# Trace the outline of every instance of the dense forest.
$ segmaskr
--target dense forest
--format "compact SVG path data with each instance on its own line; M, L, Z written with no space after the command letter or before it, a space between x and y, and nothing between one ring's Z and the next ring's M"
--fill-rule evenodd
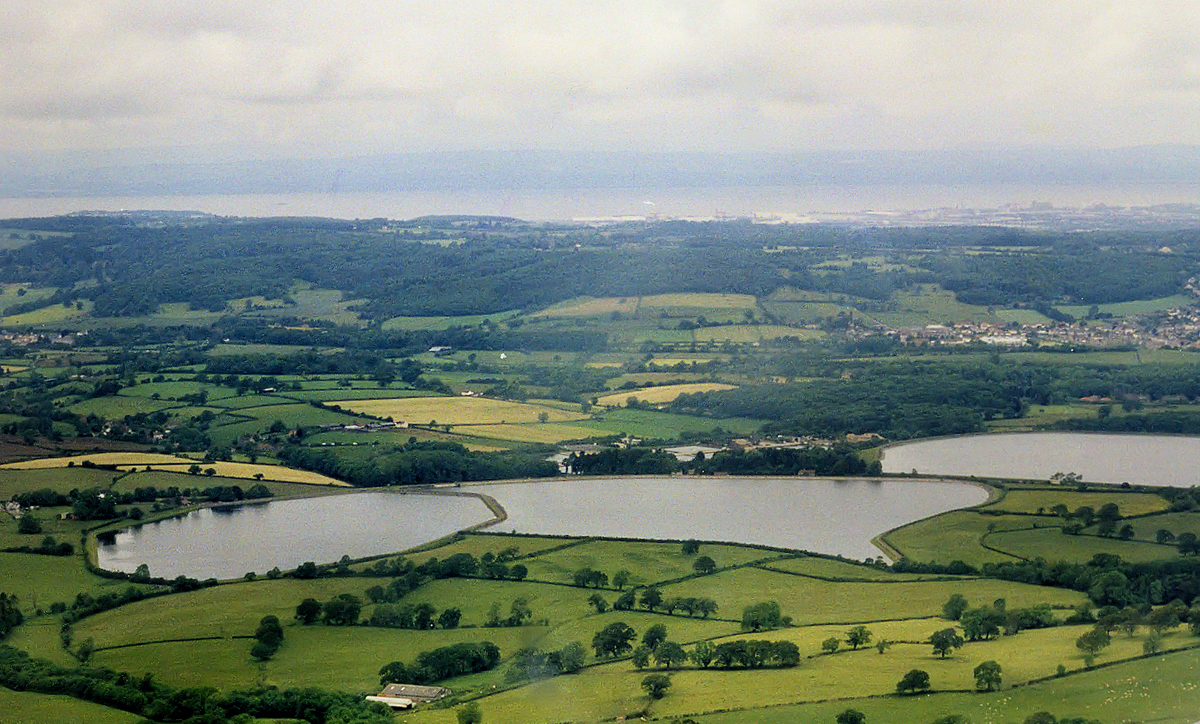
M1054 233L982 228L917 230L755 225L739 222L635 224L606 229L521 223L463 223L450 218L395 222L377 221L201 219L188 224L138 225L121 218L68 217L20 223L72 234L46 237L0 254L0 281L57 287L50 300L10 305L8 315L43 305L93 300L97 317L143 316L164 303L185 302L195 309L223 311L228 300L255 296L283 300L296 280L343 291L367 317L381 320L400 315L465 315L538 308L579 296L621 297L676 292L729 292L764 296L783 286L880 300L915 283L938 282L968 303L998 305L1059 301L1095 305L1178 293L1200 253L1200 239L1195 232L1165 235L1172 253L1161 252L1165 238L1136 233ZM903 264L883 269L862 263L825 265L845 253L903 256ZM970 245L982 249L969 255L960 251Z

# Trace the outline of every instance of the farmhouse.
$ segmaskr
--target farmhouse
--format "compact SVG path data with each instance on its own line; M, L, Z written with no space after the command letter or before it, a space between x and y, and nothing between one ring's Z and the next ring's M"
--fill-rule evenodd
M424 686L392 683L387 685L378 695L364 697L369 701L382 703L394 709L409 709L419 704L423 704L438 700L449 694L450 690L442 687Z

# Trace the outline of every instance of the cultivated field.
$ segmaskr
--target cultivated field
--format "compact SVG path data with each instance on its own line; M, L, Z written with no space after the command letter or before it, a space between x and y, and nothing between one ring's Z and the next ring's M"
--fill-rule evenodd
M598 404L609 407L624 406L630 397L636 398L640 402L651 404L661 404L672 401L681 395L720 390L735 389L734 385L715 383L702 382L687 384L669 385L647 388L629 390L599 397Z
M434 421L438 424L462 425L539 422L541 416L545 414L547 422L568 422L587 418L582 413L566 411L553 407L474 397L420 397L356 400L341 400L333 403L345 409L379 418L422 424Z

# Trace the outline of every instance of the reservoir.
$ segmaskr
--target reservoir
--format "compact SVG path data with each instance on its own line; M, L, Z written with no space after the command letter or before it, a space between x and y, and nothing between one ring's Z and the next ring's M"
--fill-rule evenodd
M752 543L830 553L858 559L880 556L870 539L886 530L948 510L985 502L987 490L970 484L901 480L828 480L805 478L584 478L559 481L485 484L460 488L493 496L510 516L491 530L506 532L663 539L694 539ZM372 491L359 493L199 510L181 517L125 529L98 546L98 564L103 568L131 572L145 562L154 576L228 579L253 571L261 575L276 566L285 571L309 560L321 563L400 551L492 518L482 500L472 496L425 495Z
M1200 438L1186 436L1039 432L979 435L942 438L895 445L884 450L882 461L884 471L892 473L917 471L921 474L971 476L1047 480L1057 472L1079 474L1086 481L1118 484L1124 482L1140 485L1190 487L1200 483Z

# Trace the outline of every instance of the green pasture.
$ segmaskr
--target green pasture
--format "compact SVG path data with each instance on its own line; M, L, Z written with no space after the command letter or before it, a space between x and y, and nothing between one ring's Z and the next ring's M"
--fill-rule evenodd
M293 620L296 605L306 598L326 601L341 593L359 594L371 584L364 584L362 579L329 578L310 580L280 579L272 581L264 579L212 587L191 592L147 599L83 619L74 626L76 640L93 637L98 648L179 638L221 637L252 634L263 615L274 614L284 621Z
M1134 539L1155 541L1158 530L1166 530L1177 536L1189 532L1200 535L1200 513L1194 512L1177 512L1131 520L1127 522L1133 526L1135 532ZM1126 523L1122 520L1121 525Z
M571 440L585 439L605 434L596 432L591 428L578 424L554 423L531 423L527 424L495 424L465 425L452 428L459 434L475 439L475 443L468 442L466 437L461 441L465 446L480 445L491 447L503 447L507 443L523 443L548 444Z
M989 511L1036 514L1040 511L1047 513L1056 505L1063 504L1072 512L1083 506L1091 507L1094 511L1109 503L1116 504L1122 516L1146 515L1167 510L1169 503L1162 497L1153 493L1075 491L1070 489L1045 488L1041 489L1011 489L999 500L984 506Z
M124 476L112 486L113 491L130 492L139 487L154 487L160 490L165 490L173 486L181 489L209 487L215 485L236 485L247 487L251 484L261 484L268 488L276 497L328 495L346 491L324 485L306 484L298 482L273 481L267 478L261 481L254 480L249 476L230 477L193 475L186 472L186 466L180 466L167 470L160 466L148 471L140 470L135 473ZM218 465L196 462L203 468ZM149 504L141 504L145 509ZM280 467L280 471L289 469ZM255 466L267 468L272 466Z
M597 404L608 407L618 407L626 405L630 397L647 404L658 405L671 402L681 395L735 389L736 385L712 382L696 382L692 383L662 385L637 389L619 390L611 394L602 396L597 399Z
M486 320L494 324L498 324L504 319L512 316L515 312L503 312L493 314L454 316L397 317L386 320L382 325L383 331L417 331L444 330L459 327L474 327L480 325Z
M919 574L895 573L886 569L878 569L871 566L815 556L802 556L767 562L762 567L806 576L836 580L859 580L893 582L898 581L914 581L945 578L945 576L938 576Z
M605 411L598 419L583 421L575 424L594 428L599 435L624 433L638 437L660 439L676 439L681 433L708 431L718 428L739 435L748 435L756 432L762 427L762 421L745 418L700 418L663 412L622 408Z
M537 644L544 650L554 650L577 641L590 648L590 644L596 632L614 622L623 622L636 631L639 640L650 627L661 624L666 628L669 639L680 643L689 643L710 638L734 635L740 631L740 622L719 618L721 612L708 619L677 614L670 616L660 613L649 613L642 609L626 611L608 611L602 615L582 608L582 615L551 628Z
M27 617L23 624L12 631L4 643L24 651L33 657L47 660L55 664L67 667L76 667L79 661L69 652L62 647L60 634L62 623L58 616L46 615L29 618L30 613L26 612Z
M1024 417L1008 419L993 419L985 423L988 430L1001 432L1006 431L1033 430L1043 428L1063 419L1092 418L1097 417L1098 405L1083 403L1058 405L1032 405Z
M13 305L39 301L49 298L58 290L53 287L46 287L38 288L23 284L0 283L0 309L6 308Z
M679 383L695 383L709 380L709 376L703 373L685 372L639 372L623 374L609 379L606 383L606 388L610 390L616 390L626 383L632 383L639 387Z
M1115 316L1129 316L1164 311L1169 309L1194 306L1197 300L1194 296L1180 294L1162 298L1096 305L1099 312L1111 314ZM1055 308L1079 319L1083 319L1089 317L1091 305L1060 305Z
M173 643L160 643L97 651L93 658L94 663L120 670L154 674L156 679L177 687L211 685L223 688L250 688L258 683L283 688L302 688L316 685L326 689L375 694L380 689L378 669L393 660L412 661L420 652L459 642L491 641L500 647L503 656L509 656L523 644L522 637L537 633L538 627L420 631L363 627L300 626L289 621L290 615L284 621L284 643L271 661L261 665L248 654L253 640L224 637L211 640ZM239 635L251 635L257 625L257 619ZM205 666L197 667L196 661L203 661Z
M1170 365L1200 365L1200 353L1190 350L1156 349L1144 349L1128 351L1047 352L1035 351L1005 353L1014 361L1030 361L1038 364L1099 365L1114 365L1133 366L1143 364Z
M87 316L95 304L89 300L84 302L83 309L77 309L74 303L67 307L60 304L53 304L23 313L7 316L0 319L0 325L13 327L42 325L63 323L69 320L80 319Z
M146 720L141 716L61 695L47 695L13 691L0 686L0 711L5 724L45 724L50 721L59 724L138 724Z
M404 603L418 604L428 603L440 611L448 606L450 601L464 613L460 626L471 626L483 629L493 605L498 605L501 616L507 616L512 602L519 597L527 600L531 610L533 623L548 621L550 626L557 626L596 613L586 601L596 590L526 581L522 582L454 578L433 581L404 598ZM372 607L365 607L364 618L369 617ZM376 584L370 579L363 579L365 591L366 584ZM607 591L601 594L609 597Z
M945 513L910 524L884 534L882 539L905 556L913 560L946 564L959 560L975 566L988 562L1014 561L1013 557L985 549L980 544L982 537L991 531L1032 527L1032 523L1027 516L1009 516L986 515L973 511L965 510Z
M699 342L719 342L728 341L740 344L752 344L784 337L795 337L807 340L823 338L827 335L824 331L779 325L756 325L735 324L701 328L693 331L695 339Z
M119 420L127 416L154 412L172 407L175 403L165 400L152 400L148 398L114 395L87 399L68 406L69 411L85 417L91 413L103 418Z
M242 343L226 343L216 345L207 353L211 356L241 356L246 355L287 356L305 353L311 350L312 346L296 345L289 345ZM345 351L341 348L330 347L322 348L322 352L328 354Z
M994 313L996 317L1005 322L1016 323L1024 325L1045 324L1051 323L1052 320L1033 309L1014 309L1007 308L1003 309L997 309Z
M417 563L422 563L433 557L444 559L458 553L467 553L478 558L489 552L496 554L509 548L516 548L519 562L528 564L525 559L549 548L554 548L573 543L573 541L561 538L491 533L471 533L458 536L446 544L412 553L405 556ZM487 484L464 486L468 491L488 494L489 488Z
M103 578L89 573L84 569L78 552L79 540L60 537L60 541L70 542L76 546L77 555L62 557L0 552L0 591L19 597L23 611L29 616L39 607L47 611L54 602L72 603L77 593L88 592L94 595L100 592L117 592L125 590L130 584L126 581ZM40 534L32 541L35 546L42 539Z
M145 382L124 388L118 392L120 396L130 397L149 398L156 394L163 400L174 400L187 395L206 393L210 402L234 397L236 393L235 389L209 383L177 379L163 382Z
M757 721L760 714L795 703L837 700L843 710L849 702L894 701L895 683L912 667L928 671L934 690L970 691L974 688L973 667L986 659L1001 662L1006 692L1013 693L1012 684L1052 676L1061 662L1072 673L1083 665L1074 640L1087 627L1065 627L1026 632L989 641L970 643L943 659L935 655L928 644L915 641L944 626L946 622L928 619L915 622L877 623L870 627L881 636L900 641L881 656L871 647L829 655L811 655L793 669L748 671L686 668L671 673L672 686L664 699L652 703L637 688L645 673L623 660L586 669L578 674L541 682L479 699L479 704L489 722L593 721L636 713L649 704L649 716L668 719L724 710L728 721ZM764 632L750 638L795 640L803 651L813 651L822 637L844 635L844 626ZM1115 643L1099 658L1101 662L1140 654L1141 638ZM405 722L454 722L452 711L427 709L402 717ZM1163 641L1170 647L1187 635L1173 633ZM1004 699L999 695L988 702L1003 707ZM856 699L846 700L845 691L860 692ZM975 699L987 702L992 695L974 694ZM1115 686L1106 690L1119 696L1122 689ZM685 640L667 629L671 640ZM1194 636L1183 642L1194 645ZM779 721L809 721L795 718ZM1019 724L1025 714L1012 721ZM987 718L982 721L1011 721Z
M870 315L887 326L895 328L924 326L930 324L963 321L997 321L996 317L985 307L958 302L953 293L935 285L923 284L917 285L910 291L897 291L893 296L888 306L888 311L871 310Z
M571 583L574 572L583 568L590 568L606 573L611 579L617 571L626 570L631 573L630 586L653 584L694 575L693 564L699 555L707 555L715 561L719 568L778 558L780 553L745 547L716 544L702 544L698 555L684 555L680 543L665 542L596 540L537 556L525 562L531 579L559 583ZM614 598L619 594L612 591L605 591Z
M813 323L828 317L834 317L843 313L850 316L862 316L861 312L853 307L831 302L821 301L770 301L763 304L767 311L787 323L792 324L806 324Z
M849 623L882 619L917 618L940 615L941 607L952 594L960 593L978 605L1006 597L1009 607L1018 608L1043 603L1074 606L1086 599L1082 593L988 579L953 580L949 581L852 582L838 583L767 571L756 568L742 568L701 577L662 587L664 597L708 596L720 605L719 616L739 616L744 606L775 599L780 605L784 615L791 616L796 624Z
M111 471L76 466L69 468L15 469L11 468L0 468L0 500L10 500L15 494L49 488L65 494L74 488L83 489L109 486L116 474ZM0 521L6 520L0 516Z
M1065 561L1085 563L1097 554L1114 554L1129 562L1138 563L1179 557L1174 546L1156 544L1143 541L1124 541L1114 538L1104 538L1094 535L1066 535L1058 528L1047 527L1042 529L992 533L985 536L983 540L990 546L1017 557L1029 559L1040 557L1050 561Z
M291 390L286 393L286 397L303 400L314 400L328 403L337 401L350 400L419 397L428 396L428 391L397 387L381 388L377 387L365 388L340 388L308 389L300 391Z

